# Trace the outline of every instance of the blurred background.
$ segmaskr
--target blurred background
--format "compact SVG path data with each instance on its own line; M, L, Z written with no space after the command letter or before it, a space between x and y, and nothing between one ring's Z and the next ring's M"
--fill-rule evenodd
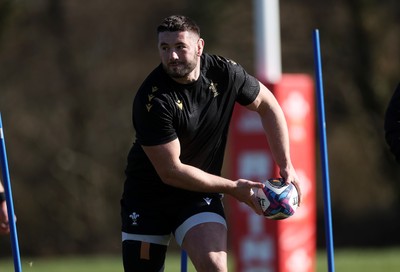
M228 57L243 65L249 72L254 74L254 32L252 0L202 0L137 1L75 0L0 0L0 103L9 162L21 255L44 256L75 254L120 253L120 239L119 202L122 189L127 153L133 141L134 133L131 122L131 107L135 92L146 76L159 62L156 44L156 27L164 17L173 14L185 14L195 19L201 28L207 52ZM317 27L320 31L326 106L327 133L329 153L334 240L337 247L375 247L400 245L398 230L400 226L400 165L396 164L384 141L383 118L387 104L400 78L400 2L396 0L326 0L280 1L283 72L314 74L312 31ZM318 173L318 247L324 247L323 210L320 173ZM9 255L11 251L8 237L0 237L1 255Z

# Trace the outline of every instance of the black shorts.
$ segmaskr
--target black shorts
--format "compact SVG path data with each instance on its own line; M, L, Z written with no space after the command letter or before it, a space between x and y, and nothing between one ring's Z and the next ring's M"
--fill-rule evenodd
M126 193L121 201L122 233L122 240L133 240L164 245L168 245L172 233L180 246L185 234L192 227L198 224L209 222L217 222L226 225L224 210L222 202L222 198L220 194L194 193L195 192L182 191L182 195L174 194L160 194L156 197L151 197L138 194L128 198Z

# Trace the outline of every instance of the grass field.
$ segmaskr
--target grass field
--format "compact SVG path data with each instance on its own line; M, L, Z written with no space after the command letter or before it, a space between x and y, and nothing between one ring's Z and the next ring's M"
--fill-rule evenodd
M358 249L335 250L335 270L341 272L375 272L380 271L391 272L400 271L400 248L388 248L384 249L366 249L362 250ZM91 257L71 257L49 258L42 259L40 258L22 258L22 271L27 272L68 272L72 271L77 272L122 272L122 268L121 261L119 256L97 256ZM180 256L177 254L170 253L167 260L165 272L180 272ZM317 272L323 272L327 271L327 265L326 254L323 252L318 252L317 257ZM12 260L6 259L0 259L0 272L13 272L14 268ZM195 272L194 268L190 263L188 271Z

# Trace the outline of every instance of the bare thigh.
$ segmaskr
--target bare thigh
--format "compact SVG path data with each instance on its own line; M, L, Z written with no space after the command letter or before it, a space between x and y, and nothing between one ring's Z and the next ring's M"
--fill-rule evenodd
M223 224L212 222L208 222L197 225L190 229L186 234L181 247L186 251L192 262L198 272L203 271L212 272L210 271L223 272L227 271L227 229Z

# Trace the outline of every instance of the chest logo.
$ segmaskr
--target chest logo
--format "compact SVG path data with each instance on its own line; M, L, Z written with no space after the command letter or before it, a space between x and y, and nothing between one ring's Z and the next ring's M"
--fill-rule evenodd
M175 102L179 109L182 110L183 110L183 104L181 100L178 100Z
M217 90L217 85L219 84L216 84L212 82L211 81L209 88L213 94L213 97L215 97L219 95L218 91Z

